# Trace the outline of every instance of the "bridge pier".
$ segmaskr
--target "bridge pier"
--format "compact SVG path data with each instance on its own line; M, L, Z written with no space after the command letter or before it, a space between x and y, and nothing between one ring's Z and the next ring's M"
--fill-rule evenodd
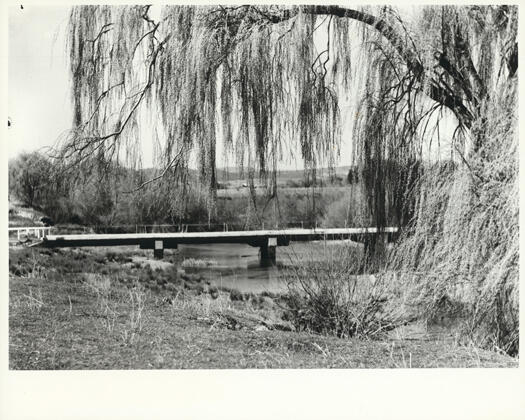
M164 245L162 240L155 240L154 247L154 258L157 259L162 259L163 257L164 249Z
M178 242L168 238L169 239L145 239L140 241L139 244L140 249L153 249L154 259L162 259L164 254L164 249L178 249Z
M260 265L263 266L274 265L276 262L276 258L277 238L269 237L266 244L260 247Z

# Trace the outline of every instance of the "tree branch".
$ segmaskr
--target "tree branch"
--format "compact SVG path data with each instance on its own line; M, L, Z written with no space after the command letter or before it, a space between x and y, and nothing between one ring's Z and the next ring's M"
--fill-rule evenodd
M108 23L104 25L103 26L96 37L93 39L88 39L84 42L90 42L94 44L102 35L112 30L111 25L112 27L113 23Z
M110 133L100 136L83 137L77 141L73 140L73 143L66 148L66 151L68 148L73 150L71 154L80 152L80 154L91 146L95 144L97 145L95 149L96 151L107 140L111 138L117 139L122 133L146 95L148 91L154 83L154 67L159 53L168 39L168 37L162 41L157 48L154 53L148 67L148 79L146 84L140 92L140 96L133 105L125 119L119 121L119 125L118 129ZM64 157L68 157L67 152Z
M431 80L429 89L424 92L433 100L449 108L458 118L458 120L468 128L472 125L473 116L458 96L451 95L445 90L439 86L425 74L424 66L420 61L415 50L408 48L405 39L399 34L397 30L390 25L384 20L370 14L353 9L346 8L338 6L302 6L303 13L319 15L329 15L356 20L375 29L386 39L402 58L410 71L412 71L420 83L424 84L426 78ZM291 19L299 13L295 9L285 11L275 15L265 14L265 18L272 23L279 23Z
M128 194L136 192L148 185L164 177L169 169L170 169L174 166L176 167L178 166L183 153L184 147L181 147L180 151L177 154L169 163L165 168L162 173L157 176L150 179L144 182L134 189L129 191L124 191L125 194Z

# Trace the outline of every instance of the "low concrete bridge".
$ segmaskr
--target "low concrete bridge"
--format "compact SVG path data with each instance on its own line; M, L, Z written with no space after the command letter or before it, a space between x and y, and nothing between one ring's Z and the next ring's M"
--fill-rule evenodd
M40 245L48 247L114 246L137 245L142 249L153 249L155 258L162 258L164 249L177 248L179 244L241 243L260 248L261 261L275 261L277 246L287 246L291 242L302 241L351 239L357 241L366 241L366 237L377 233L377 228L330 228L326 229L293 229L209 232L148 233L94 234L59 235L46 235ZM398 231L396 227L388 227L381 230L380 234L390 237Z

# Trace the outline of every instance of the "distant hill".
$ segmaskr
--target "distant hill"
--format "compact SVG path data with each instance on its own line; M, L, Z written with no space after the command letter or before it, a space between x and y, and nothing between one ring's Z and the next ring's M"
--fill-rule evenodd
M233 167L229 167L225 168L217 168L217 178L219 182L242 180L246 179L246 171L243 177L239 170ZM299 181L304 179L304 170L300 169L301 170L281 170L277 172L278 181L285 182L290 180L295 181ZM332 169L332 173L333 175L345 178L347 176L350 166L341 166ZM317 168L317 176L324 179L329 177L330 172L328 168Z
M247 179L248 169L245 169L243 174L237 167L226 167L222 168L217 168L217 181L220 183L232 183L237 184L241 183ZM331 171L327 168L317 168L317 179L328 181L330 177L330 174L346 180L346 179L350 166L340 166L332 169ZM300 169L301 170L279 170L277 174L278 182L280 185L290 181L295 182L300 182L304 180L305 176L304 170ZM141 171L145 179L153 178L154 176L158 174L158 170L151 168L143 168ZM194 169L190 169L190 176L198 178L198 170ZM256 173L256 178L259 176Z

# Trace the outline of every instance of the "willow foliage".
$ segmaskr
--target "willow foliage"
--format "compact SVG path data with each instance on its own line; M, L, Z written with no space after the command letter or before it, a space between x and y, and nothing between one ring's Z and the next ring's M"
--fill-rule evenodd
M463 329L469 339L480 345L517 355L519 350L519 197L517 116L516 112L517 86L509 84L487 104L487 112L496 117L488 119L487 135L482 154L471 159L469 165L435 164L421 177L416 205L416 216L391 257L389 274L400 273L404 283L400 288L416 293L418 297L409 299L423 304L421 308L426 318L431 320L438 313L459 311L464 319Z
M400 181L412 175L385 170L384 160L400 162L394 168L411 168L423 155L423 146L436 138L441 120L447 119L458 127L452 142L463 157L466 138L479 150L483 135L482 109L492 90L515 73L517 8L504 6L462 7L451 6L418 8L404 20L393 8L348 9L336 6L164 6L158 20L150 18L150 6L74 6L70 18L69 46L76 127L61 147L61 158L73 164L94 154L108 160L125 155L129 161L137 161L137 141L146 126L158 138L164 168L161 175L185 176L192 154L196 155L201 177L213 199L216 183L217 143L221 141L240 167L245 168L252 183L256 173L267 182L271 196L276 190L276 168L284 149L299 150L307 169L313 171L321 163L332 164L339 150L342 123L341 102L349 97L357 116L352 137L355 160L370 175L365 178L370 210L379 226L386 224L385 205L395 199L387 195L400 189Z

